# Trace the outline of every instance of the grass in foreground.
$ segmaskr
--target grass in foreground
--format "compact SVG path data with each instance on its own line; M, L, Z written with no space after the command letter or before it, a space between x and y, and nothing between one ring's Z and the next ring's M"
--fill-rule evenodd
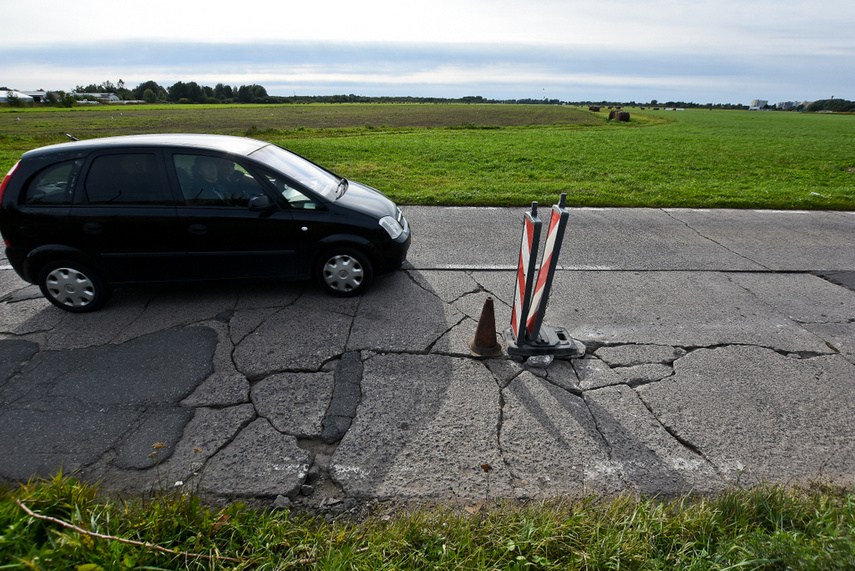
M96 489L61 476L0 493L0 569L75 569L81 571L131 568L164 569L684 569L842 569L855 567L855 514L852 491L834 487L814 486L807 488L766 485L746 490L734 489L708 499L686 497L669 502L623 496L515 506L500 506L471 515L441 508L383 517L373 515L360 522L335 522L278 511L256 511L237 503L221 509L207 507L196 497L166 495L128 501L99 499ZM72 530L43 516L78 526L88 533ZM40 517L28 516L17 502L25 505ZM150 544L143 546L120 542L119 538Z

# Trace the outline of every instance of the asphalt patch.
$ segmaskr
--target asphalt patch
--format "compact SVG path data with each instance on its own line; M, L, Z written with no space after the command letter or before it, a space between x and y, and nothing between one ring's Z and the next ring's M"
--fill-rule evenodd
M0 476L23 481L33 476L46 477L61 469L68 473L91 464L112 448L117 452L116 464L121 467L144 468L169 457L192 414L178 404L213 372L213 358L217 340L216 332L206 327L184 327L154 333L120 344L73 350L34 352L34 344L15 340L0 342L5 382L0 387Z

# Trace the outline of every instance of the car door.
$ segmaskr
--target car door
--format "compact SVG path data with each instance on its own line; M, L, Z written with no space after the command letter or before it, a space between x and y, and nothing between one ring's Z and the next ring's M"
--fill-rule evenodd
M315 258L326 245L337 237L344 239L352 239L353 228L342 217L335 214L327 204L297 182L276 171L260 171L260 175L274 191L279 203L290 212L293 222L293 246L295 254L295 262L303 275L310 275Z
M37 172L25 185L23 199L19 204L6 215L10 221L9 237L14 236L15 246L26 251L32 248L45 245L65 245L69 235L68 220L75 188L84 160L77 158L51 164Z
M168 161L172 170L171 174L181 191L183 202L178 208L178 216L190 268L195 278L207 279L284 277L288 278L305 277L296 261L296 236L299 232L289 210L278 205L265 190L267 184L263 178L254 176L236 158L199 152L173 151ZM250 201L260 195L270 207L260 210L250 206Z
M72 244L97 258L109 281L114 283L182 279L185 255L179 237L175 198L170 190L162 155L159 151L148 148L127 148L110 151L103 151L90 156L85 167L70 215L69 225Z

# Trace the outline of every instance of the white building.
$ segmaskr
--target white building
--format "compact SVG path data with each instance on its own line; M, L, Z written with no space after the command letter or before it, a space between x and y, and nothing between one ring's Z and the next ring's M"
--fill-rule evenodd
M73 93L74 96L80 98L95 99L99 101L112 102L119 102L120 98L113 93Z
M25 93L15 90L0 90L0 103L5 103L7 99L10 95L17 98L24 103L34 103L34 98L30 96Z
M46 96L46 92L42 90L37 91L28 91L22 92L33 99L35 103L44 103Z

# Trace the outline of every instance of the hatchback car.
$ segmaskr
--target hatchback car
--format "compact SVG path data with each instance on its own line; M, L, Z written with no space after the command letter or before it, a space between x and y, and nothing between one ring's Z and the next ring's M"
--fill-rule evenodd
M374 275L395 270L403 264L411 239L409 225L397 205L373 188L345 179L298 155L270 143L232 136L170 134L113 137L65 143L28 151L4 178L0 190L0 227L9 261L22 280L37 284L48 301L67 311L84 312L99 308L108 300L113 286L161 282L232 279L316 279L322 288L336 296L354 296L368 289Z

